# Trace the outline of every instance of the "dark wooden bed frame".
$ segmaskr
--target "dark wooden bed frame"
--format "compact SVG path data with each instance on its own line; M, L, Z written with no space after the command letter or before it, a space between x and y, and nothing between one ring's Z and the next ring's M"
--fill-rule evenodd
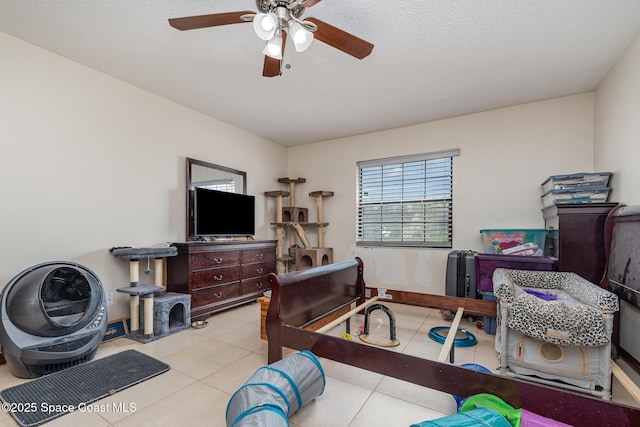
M315 332L304 328L353 304L360 305L373 290L365 286L362 260L357 259L282 275L270 274L272 293L266 317L266 328L268 339L268 364L282 359L284 347L296 350L306 349L318 356L364 369L454 395L468 396L480 393L489 393L499 397L516 408L521 408L555 420L577 426L589 425L598 426L640 426L640 409L573 392L430 360ZM386 291L392 298L391 302L456 311L457 307L465 307L465 313L496 316L495 302L394 291Z

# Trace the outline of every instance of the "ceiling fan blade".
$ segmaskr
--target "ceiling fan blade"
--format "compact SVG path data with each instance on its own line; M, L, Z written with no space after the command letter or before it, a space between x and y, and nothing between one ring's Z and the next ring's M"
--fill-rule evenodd
M275 59L265 54L264 58L263 73L263 77L274 77L280 75L281 67L281 60Z
M249 14L255 14L255 12L247 11L241 11L237 12L232 12L194 16L168 19L168 21L171 26L179 30L187 30L232 24L248 22L241 19L241 16Z
M271 77L280 76L281 72L282 60L275 59L265 54L265 58L263 68L263 77ZM284 56L287 34L284 30L282 33L282 48L281 46L282 53L283 58Z
M374 45L366 41L322 21L316 18L308 18L304 21L309 21L317 25L317 30L314 34L314 38L338 49L359 59L363 59L370 54L374 46Z
M322 0L310 0L306 3L302 5L306 8L311 7L320 2Z

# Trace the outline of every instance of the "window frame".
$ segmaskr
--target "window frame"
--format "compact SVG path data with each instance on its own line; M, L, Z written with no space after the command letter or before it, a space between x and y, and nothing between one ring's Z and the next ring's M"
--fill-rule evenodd
M460 155L460 149L442 151L362 161L357 162L356 215L356 246L387 247L410 247L449 249L453 247L453 158ZM436 238L427 241L428 230L434 230ZM369 202L364 201L373 192L375 198ZM389 240L383 236L385 227L388 229ZM379 215L379 220L366 220L367 215L372 219ZM436 211L430 214L428 210Z

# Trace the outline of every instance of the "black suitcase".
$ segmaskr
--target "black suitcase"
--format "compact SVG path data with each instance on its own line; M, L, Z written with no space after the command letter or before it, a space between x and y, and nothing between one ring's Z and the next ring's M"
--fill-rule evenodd
M447 296L452 296L476 299L480 296L477 293L476 264L475 256L478 252L470 250L454 250L448 254L447 263L445 292Z

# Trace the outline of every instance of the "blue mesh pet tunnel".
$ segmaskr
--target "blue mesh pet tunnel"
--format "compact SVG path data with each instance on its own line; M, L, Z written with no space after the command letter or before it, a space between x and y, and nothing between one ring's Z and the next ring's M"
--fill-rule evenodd
M313 353L304 350L288 356L272 364L259 368L232 396L227 406L226 415L227 427L246 427L250 426L271 427L289 426L288 417L315 398L323 393L325 385L325 375L318 359Z

